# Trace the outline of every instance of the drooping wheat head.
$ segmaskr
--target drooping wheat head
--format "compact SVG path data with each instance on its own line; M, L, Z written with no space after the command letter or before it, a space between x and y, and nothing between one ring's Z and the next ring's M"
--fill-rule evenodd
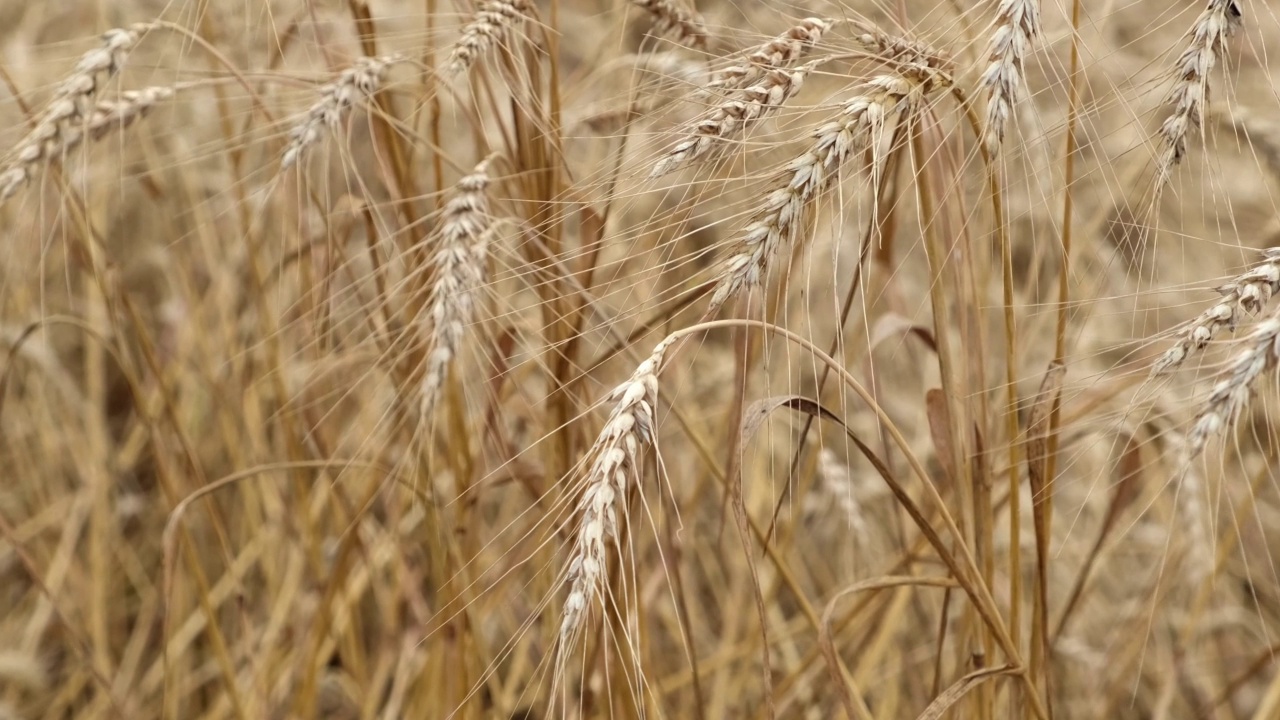
M989 45L988 66L979 83L989 94L983 141L990 156L998 154L1014 111L1014 105L1022 91L1024 80L1024 64L1040 31L1041 24L1038 0L1000 0L997 11L996 27Z
M513 37L518 25L529 15L531 8L528 0L489 0L482 5L472 20L465 26L459 39L453 49L446 65L449 73L459 75L467 72L482 55L495 45L506 43Z
M341 73L338 78L320 88L321 98L310 107L305 117L290 130L288 143L282 155L281 169L291 168L304 158L308 151L320 141L324 128L337 129L355 105L370 99L378 92L385 80L390 67L401 60L398 56L362 57Z
M633 4L645 10L653 20L653 33L658 36L667 36L688 47L698 49L705 49L709 41L709 33L701 16L692 10L679 4L678 0L630 0Z

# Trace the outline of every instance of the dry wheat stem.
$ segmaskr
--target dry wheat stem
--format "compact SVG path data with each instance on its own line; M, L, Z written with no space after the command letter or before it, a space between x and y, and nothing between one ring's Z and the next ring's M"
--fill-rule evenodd
M781 107L800 90L806 77L818 63L814 62L793 70L773 69L765 73L756 84L735 92L719 105L681 131L682 138L654 166L649 178L656 178L669 173L722 147L731 141L740 137L761 120Z
M839 115L815 131L813 147L786 165L779 185L764 199L763 206L745 230L738 249L724 263L707 312L714 313L741 290L759 286L768 272L768 264L780 247L792 241L810 203L839 178L843 166L852 158L870 150L872 186L876 186L884 161L884 141L886 125L895 117L905 114L919 98L930 89L933 75L923 67L918 73L879 76L866 83L858 96L845 103Z
M1160 134L1162 147L1158 161L1157 180L1161 185L1169 179L1173 169L1185 157L1189 135L1194 131L1202 131L1209 92L1208 77L1218 60L1227 51L1227 40L1241 27L1243 14L1240 0L1209 0L1207 8L1201 13L1188 36L1188 45L1180 55L1175 66L1176 82L1167 100L1173 105L1173 111L1161 126Z
M660 36L668 36L691 48L702 49L707 46L709 35L702 18L699 14L681 5L675 0L630 0L633 4L645 10L654 21L653 34Z
M477 165L472 172L457 183L453 197L445 205L437 234L433 239L436 248L434 256L435 279L428 311L431 320L430 347L425 359L425 368L420 387L420 415L425 424L432 417L447 373L463 341L467 327L473 320L478 292L484 282L492 220L487 192L490 182L488 166L492 159L486 159Z
M1197 416L1190 431L1186 451L1188 463L1202 453L1211 439L1224 433L1233 426L1252 398L1253 386L1264 373L1275 368L1280 360L1280 313L1275 313L1257 323L1244 342L1245 348L1238 353L1222 374L1222 378L1214 387L1206 404Z
M716 72L704 91L704 95L714 92L727 92L744 89L753 86L769 71L791 67L820 42L824 33L830 30L836 21L811 17L805 19L784 33L753 49L746 57L744 62L727 67Z
M628 380L615 388L608 398L616 403L605 425L584 459L583 493L577 504L579 531L569 562L565 581L571 587L564 608L560 636L563 647L558 651L564 657L584 618L590 604L601 597L601 580L607 561L607 544L619 538L619 505L624 502L630 489L639 485L643 449L654 445L659 373L667 353L682 338L681 333L675 333L660 341L648 358L641 362Z
M158 103L172 98L177 89L171 86L155 86L136 91L124 91L117 101L99 101L82 122L70 124L42 141L22 144L8 168L0 173L0 201L13 196L21 186L33 179L43 165L63 157L66 153L82 144L87 136L92 141L97 141L112 131L127 128L146 115Z
M281 169L287 169L297 164L313 146L320 141L323 128L337 129L357 102L366 101L376 94L385 80L389 68L401 59L397 56L362 57L340 74L338 78L320 88L321 98L310 107L305 117L290 130L288 144L282 156Z
M1013 106L1022 88L1024 63L1032 48L1032 43L1040 31L1040 15L1038 0L1000 0L997 11L996 28L989 46L989 64L980 81L981 86L988 91L989 96L983 141L989 153L995 157L1003 143L1008 124L1013 114Z
M448 72L455 75L464 73L484 54L494 45L506 42L511 36L511 29L528 16L531 9L529 0L489 0L480 7L473 19L466 25L447 62Z
M1221 296L1218 302L1195 318L1187 327L1180 332L1177 341L1154 364L1151 372L1152 376L1168 373L1178 368L1192 355L1204 349L1222 328L1227 328L1234 331L1244 313L1253 314L1262 310L1280 289L1280 247L1265 250L1263 262L1217 289Z
M81 56L71 73L57 85L49 103L37 119L34 127L15 148L0 171L0 202L12 197L24 183L33 177L40 164L54 160L66 149L80 141L85 131L80 125L93 121L97 108L96 103L104 81L120 72L128 56L151 25L137 24L126 28L112 29L102 35L100 45Z

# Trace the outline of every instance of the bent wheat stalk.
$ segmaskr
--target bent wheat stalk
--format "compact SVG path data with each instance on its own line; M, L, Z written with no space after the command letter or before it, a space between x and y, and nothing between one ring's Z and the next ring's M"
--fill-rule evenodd
M1222 299L1195 318L1179 335L1175 343L1153 365L1151 372L1152 377L1171 372L1179 367L1191 356L1203 350L1224 327L1234 331L1243 313L1253 314L1261 311L1280 289L1280 248L1271 248L1264 251L1265 261L1217 289Z
M420 416L425 423L432 417L448 370L457 354L468 326L474 318L477 293L484 282L492 222L487 194L490 178L488 167L492 158L486 158L456 184L454 196L446 203L437 236L433 240L437 245L434 262L435 278L428 312L431 319L430 348L426 356L424 373L420 387Z
M397 56L362 57L339 75L337 79L320 88L321 98L310 107L305 117L290 130L288 143L282 156L281 169L287 169L297 164L313 146L320 142L323 127L336 129L357 103L372 98L378 91L385 80L389 68L401 59Z

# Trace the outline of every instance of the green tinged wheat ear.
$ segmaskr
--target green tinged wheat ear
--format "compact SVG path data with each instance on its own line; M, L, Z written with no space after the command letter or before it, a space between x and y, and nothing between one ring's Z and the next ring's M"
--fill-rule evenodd
M80 143L86 130L84 126L95 122L98 98L105 80L119 73L131 52L151 25L138 24L125 28L112 29L102 35L100 45L82 56L69 76L57 85L49 103L37 118L34 127L14 149L0 171L0 202L12 197L22 185L29 181L43 164L56 160L68 149ZM98 115L99 131L104 127ZM141 110L133 119L141 115Z

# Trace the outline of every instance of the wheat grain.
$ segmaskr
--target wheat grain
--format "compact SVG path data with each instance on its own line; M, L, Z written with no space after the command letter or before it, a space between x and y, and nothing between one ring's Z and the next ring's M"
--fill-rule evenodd
M510 30L529 14L530 6L528 0L488 0L479 9L471 22L466 25L447 62L448 72L456 75L464 73L485 53L495 44L503 43L511 37Z
M629 379L614 389L609 397L615 404L607 421L582 462L587 469L583 479L584 490L577 507L579 529L564 581L571 586L565 603L560 631L562 658L588 610L588 604L600 597L600 579L607 562L607 542L619 538L619 502L624 502L629 490L639 484L642 449L654 445L655 419L658 390L658 376L666 354L679 339L679 333L662 340L647 358L639 364Z
M362 57L339 75L337 79L320 88L321 98L310 107L305 117L290 130L288 143L282 156L281 169L287 169L297 164L304 156L308 150L320 141L323 127L336 129L354 106L362 100L367 100L377 93L385 79L389 68L401 59L397 56Z
M1186 155L1188 135L1203 128L1205 113L1209 92L1208 76L1227 48L1227 40L1241 27L1243 14L1239 0L1209 0L1208 6L1200 15L1188 36L1188 43L1175 64L1176 82L1167 100L1175 108L1162 124L1160 132L1162 148L1158 161L1157 182L1162 185L1170 178L1173 169Z
M815 62L790 71L776 69L766 72L758 83L734 93L731 97L700 118L695 120L680 133L682 137L654 166L649 178L656 178L674 171L680 167L704 156L743 134L767 115L779 109L802 88L805 78L817 64Z
M814 134L815 141L811 148L786 166L779 184L765 199L762 208L744 232L739 249L725 262L710 302L709 313L714 313L730 298L742 290L760 285L767 272L769 262L779 247L793 239L808 205L839 177L842 167L854 156L866 150L872 152L871 171L874 185L883 165L884 130L889 121L910 108L917 97L929 88L932 75L922 68L920 73L878 76L864 85L861 94L846 103L837 118L821 126Z
M79 142L85 130L76 126L92 121L99 109L96 104L104 80L118 74L126 61L129 53L152 26L147 24L138 24L125 28L112 29L102 35L99 46L82 55L70 74L57 85L49 103L37 119L34 127L15 147L0 174L0 202L12 197L22 185L32 178L41 164L55 160L61 153Z
M420 413L425 423L433 415L446 374L461 345L467 327L474 317L477 292L484 282L489 240L492 223L487 192L490 182L488 166L491 160L487 159L477 165L472 172L457 183L453 197L446 203L438 232L432 240L437 247L434 256L435 279L428 311L431 321L430 348L426 356L424 373L420 387Z
M674 0L630 0L633 4L645 10L654 21L653 34L660 36L669 36L689 47L699 49L707 48L709 35L703 20L699 14L680 5Z
M1222 299L1195 318L1180 334L1174 345L1167 350L1153 365L1151 372L1152 376L1168 373L1178 368L1192 355L1204 349L1222 328L1235 329L1243 313L1257 313L1265 307L1275 293L1280 292L1280 248L1271 248L1264 251L1265 261L1217 289Z
M1006 129L1013 112L1013 105L1022 89L1024 63L1040 30L1040 11L1036 0L1000 0L997 11L996 28L989 45L989 64L980 81L981 86L988 91L988 106L983 141L988 153L993 156L998 153L1006 133Z

